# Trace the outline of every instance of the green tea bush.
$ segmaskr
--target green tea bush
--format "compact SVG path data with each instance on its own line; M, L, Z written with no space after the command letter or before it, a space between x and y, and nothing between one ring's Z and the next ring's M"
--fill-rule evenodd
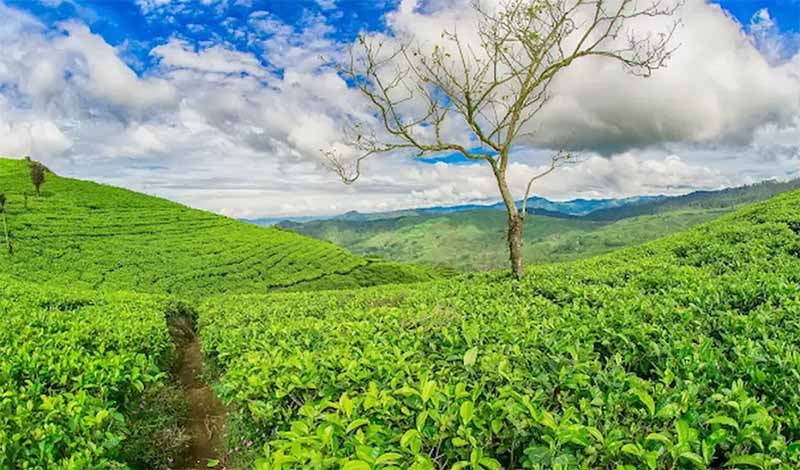
M474 274L447 281L407 286L388 286L350 291L216 297L202 304L199 320L205 349L222 372L216 391L233 408L240 441L254 442L255 451L240 460L261 469L618 469L800 469L800 192L796 192L745 209L680 235L584 262L536 267L520 282L499 274Z
M162 302L148 297L120 294L104 296L97 294L38 288L0 275L0 469L66 469L73 470L127 468L125 456L141 460L142 455L131 456L130 450L154 447L153 438L170 429L178 430L180 416L176 415L177 405L166 407L170 411L156 422L147 417L145 410L169 402L154 400L166 386L165 368L172 359L173 347L163 312ZM182 450L171 440L161 439L157 445L176 454ZM168 461L148 461L146 468L163 468Z
M260 227L233 219L186 207L169 201L122 189L48 174L48 197L34 198L26 205L24 199L30 185L25 162L0 159L0 185L7 196L8 230L14 234L14 255L0 251L0 272L28 281L108 291L122 290L160 294L173 294L196 298L223 293L265 293L279 289L311 289L367 286L383 282L411 282L433 279L428 270L361 258L331 244L277 229Z

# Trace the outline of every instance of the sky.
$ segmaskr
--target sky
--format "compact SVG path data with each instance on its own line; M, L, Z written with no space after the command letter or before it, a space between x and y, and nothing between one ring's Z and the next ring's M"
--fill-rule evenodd
M164 197L229 216L250 218L334 214L351 210L368 211L498 200L499 194L486 164L469 164L449 154L421 158L395 154L367 160L361 180L346 186L323 164L322 151L341 141L343 121L366 110L365 100L323 58L337 60L362 31L380 37L440 38L441 30L463 29L468 34L472 15L467 0L104 0L0 0L0 156L33 156L61 175L95 180ZM509 183L519 198L529 177L545 168L553 149L567 146L580 155L581 164L568 166L537 182L534 193L555 199L615 197L649 194L675 194L800 176L800 0L727 0L717 3L685 0L675 41L679 45L668 66L646 79L631 76L609 61L590 59L578 61L554 80L551 100L543 109L529 138L514 147Z

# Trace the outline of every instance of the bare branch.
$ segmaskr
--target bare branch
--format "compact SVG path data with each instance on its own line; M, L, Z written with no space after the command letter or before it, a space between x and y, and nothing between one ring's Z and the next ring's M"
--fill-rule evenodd
M553 172L558 168L565 165L576 161L573 154L564 150L560 150L551 157L551 161L547 169L537 174L530 178L527 184L522 203L520 213L523 218L527 215L527 206L531 191L534 182L548 175Z
M589 57L602 58L616 62L631 74L646 77L666 65L676 48L672 41L680 23L674 20L660 31L649 31L655 18L673 18L684 0L505 0L495 9L485 8L476 0L473 8L478 34L469 36L459 34L461 27L443 31L439 41L425 43L401 36L361 36L338 67L339 74L365 98L370 110L367 114L352 112L345 127L344 138L331 149L322 151L325 164L346 183L351 184L360 177L363 162L374 155L404 153L419 156L454 152L470 160L485 161L489 164L509 215L509 242L512 253L521 249L520 218L525 216L529 195L535 182L575 158L564 149L555 154L548 169L528 180L521 215L508 184L508 172L513 147L522 135L531 135L541 112L550 100L553 82L558 75L577 61Z

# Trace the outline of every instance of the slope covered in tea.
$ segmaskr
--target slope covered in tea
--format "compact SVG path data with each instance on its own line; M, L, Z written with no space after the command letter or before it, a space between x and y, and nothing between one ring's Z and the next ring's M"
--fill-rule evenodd
M35 282L95 289L202 295L229 292L265 292L276 289L357 287L385 282L399 283L431 279L430 272L419 268L359 257L333 245L275 228L263 228L139 193L86 181L64 178L48 173L40 196L34 196L26 161L0 159L0 192L5 192L8 238L0 231L0 272Z
M205 349L223 372L217 390L232 408L241 438L254 443L256 468L435 469L669 469L764 468L790 470L800 466L800 191L748 207L677 235L586 261L534 267L520 282L498 273L472 275L413 287L383 286L346 292L276 294L268 296L221 296L205 302L199 315Z

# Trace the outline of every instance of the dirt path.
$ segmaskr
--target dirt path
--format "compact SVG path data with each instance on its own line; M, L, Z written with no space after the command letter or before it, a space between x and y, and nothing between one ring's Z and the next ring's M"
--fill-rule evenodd
M211 460L221 460L221 452L224 433L224 425L225 409L212 390L208 385L202 382L200 376L203 369L203 357L199 338L194 334L180 349L178 374L185 392L189 411L188 420L186 424L187 432L191 437L191 442L184 466L179 470L207 470ZM224 468L221 462L217 467L212 468Z

